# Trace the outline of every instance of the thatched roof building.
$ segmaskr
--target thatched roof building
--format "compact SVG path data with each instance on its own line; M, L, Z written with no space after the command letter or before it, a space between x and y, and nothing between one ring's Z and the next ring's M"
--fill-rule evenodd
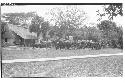
M33 33L29 32L29 30L28 29L21 26L19 26L7 23L4 28L5 30L4 34L2 34L4 38L3 41L8 43L12 44L16 41L17 41L21 43L26 43L27 40L29 41L27 43L30 43L31 40L36 40L37 38L37 34L32 32Z

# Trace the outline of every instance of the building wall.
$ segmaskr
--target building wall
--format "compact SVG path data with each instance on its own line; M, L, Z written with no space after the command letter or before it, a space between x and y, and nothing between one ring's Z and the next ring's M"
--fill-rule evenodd
M16 45L14 43L15 39L7 39L7 43L10 45Z
M27 45L29 47L34 45L35 43L35 39L24 39L24 43L26 47Z

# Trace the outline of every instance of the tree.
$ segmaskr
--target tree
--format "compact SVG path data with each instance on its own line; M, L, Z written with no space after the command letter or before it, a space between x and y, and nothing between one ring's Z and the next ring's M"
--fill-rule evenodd
M98 29L96 29L98 28L93 26L93 27L88 26L90 27L85 26L87 27L83 28L83 38L86 40L91 40L95 42L99 42L101 40L102 36L102 34L100 30Z
M57 26L60 30L59 34L61 34L61 35L64 39L68 33L72 33L75 29L76 28L78 28L83 25L84 22L86 18L85 12L84 11L79 9L76 7L71 6L67 6L65 9L61 8L56 8L52 9L49 13L52 17L51 21L54 21L55 23L54 27L55 26Z
M35 12L30 12L26 13L4 13L2 16L3 19L4 17L5 21L7 21L12 24L17 25L27 24L25 23L30 20L35 16Z
M120 47L122 46L123 40L122 41L123 37L122 39L123 35L123 32L122 27L117 27L116 23L108 20L103 20L105 21L101 21L100 25L99 23L98 26L99 30L101 30L103 34L103 39L104 39L111 45L109 46L115 47L119 47L119 44L121 44ZM118 43L119 42L121 43Z
M43 35L43 38L46 39L48 34L49 28L50 30L50 25L48 21L44 21L46 22L41 23L41 31Z
M98 14L101 18L100 19L104 16L108 15L109 20L113 20L113 18L119 15L123 16L122 3L118 3L120 4L112 4L103 6L104 10L103 14L102 12L101 14L99 10L96 12L98 13L97 16Z
M50 26L48 21L45 21L43 17L39 17L37 14L36 17L35 15L31 22L31 24L29 28L30 32L34 32L37 33L37 37L41 36L39 35L42 34L42 36L45 40L46 37L46 34Z
M1 22L1 39L4 39L4 35L3 35L6 31L5 24L6 26L6 23L2 21Z

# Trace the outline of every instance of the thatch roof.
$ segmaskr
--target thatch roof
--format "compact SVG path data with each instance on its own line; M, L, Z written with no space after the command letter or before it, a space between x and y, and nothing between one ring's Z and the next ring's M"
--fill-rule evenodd
M32 32L33 33L29 32L29 30L20 26L15 25L11 24L7 24L7 26L9 29L10 30L14 32L21 37L25 39L37 39L37 34Z

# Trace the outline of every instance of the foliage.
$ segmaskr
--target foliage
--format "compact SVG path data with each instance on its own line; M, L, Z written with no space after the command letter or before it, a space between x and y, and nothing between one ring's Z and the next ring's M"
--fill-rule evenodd
M4 36L3 35L6 31L5 27L6 23L1 21L1 39L4 39Z
M79 28L84 22L84 21L86 18L85 12L81 10L76 8L77 7L67 6L66 9L56 8L53 9L49 12L52 17L51 21L54 21L55 23L54 27L55 26L58 26L59 30L60 28L60 33L58 34L60 34L65 38L68 33L72 33L75 28Z
M35 15L33 19L32 19L30 27L29 26L30 32L34 32L37 33L37 36L38 38L41 33L44 35L42 35L44 39L45 37L50 25L49 26L49 22L44 20L44 18L40 17L37 15L36 16Z
M2 15L2 19L3 17L6 21L10 21L8 22L15 25L27 24L25 23L30 20L30 18L31 20L33 16L34 18L35 12L29 12L27 13L5 13Z
M40 33L41 32L40 28L40 24L44 21L42 17L41 19L40 17L36 15L36 17L35 15L33 19L32 19L30 27L29 26L30 32Z
M84 31L83 34L83 38L86 40L91 40L97 42L99 42L101 39L102 34L100 30L96 27L86 27L82 30Z
M100 24L98 24L98 28L103 32L103 37L106 37L110 39L110 38L114 38L112 37L116 35L114 34L118 34L116 33L118 28L117 29L116 23L108 20L104 20L103 22L102 20Z
M124 16L123 15L122 4L118 4L114 5L109 5L106 9L105 7L105 12L106 10L107 14L109 14L109 19L113 19L114 15L116 17L118 15Z
M107 43L112 47L120 47L121 48L122 47L123 39L123 31L122 27L117 27L116 23L108 20L104 20L103 22L102 20L100 24L98 24L98 28L102 31L103 35L103 39L104 39L109 42Z
M111 4L107 6L106 4L104 7L104 12L102 13L101 14L99 10L96 12L98 12L97 16L98 15L102 18L104 16L108 15L109 20L113 20L113 18L119 15L123 16L123 14L122 3L118 3L120 4Z

